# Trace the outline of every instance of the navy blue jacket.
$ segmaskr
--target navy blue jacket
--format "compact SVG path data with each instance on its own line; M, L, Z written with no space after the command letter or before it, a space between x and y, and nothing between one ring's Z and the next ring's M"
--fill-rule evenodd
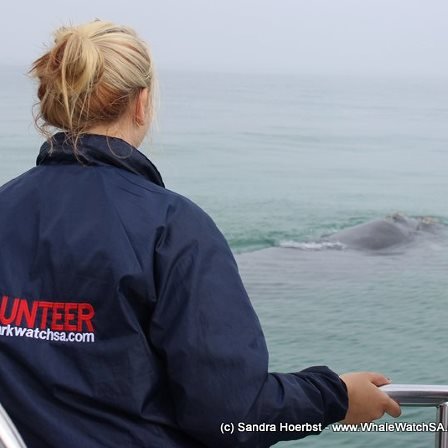
M78 143L76 156L64 133L56 134L52 146L45 142L37 159L37 166L0 188L0 399L30 448L216 447L267 447L279 441L319 432L317 427L305 432L280 430L280 423L327 425L344 418L347 408L347 390L338 376L326 367L315 367L294 374L268 373L268 354L260 324L248 298L229 247L210 217L189 200L166 189L157 170L143 154L120 139L94 135L83 136ZM270 431L243 431L240 424L269 424Z

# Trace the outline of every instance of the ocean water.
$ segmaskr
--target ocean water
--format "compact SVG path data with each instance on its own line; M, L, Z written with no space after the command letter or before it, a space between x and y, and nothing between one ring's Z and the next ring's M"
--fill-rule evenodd
M270 351L271 371L296 371L311 365L326 364L336 371L375 370L390 376L395 383L448 384L447 317L448 271L448 213L446 202L448 187L448 84L445 79L264 75L180 73L160 73L160 104L156 126L142 149L160 169L168 188L192 198L213 217L234 249L242 277L263 326ZM33 84L23 74L25 69L4 67L0 72L0 185L33 165L41 140L32 126ZM322 236L398 212L410 216L429 216L441 223L441 230L429 235L418 234L414 242L383 251L354 250L319 243ZM341 434L326 430L321 436L275 445L281 447L417 447L432 445L433 433L361 433ZM402 421L434 421L434 409L404 408Z

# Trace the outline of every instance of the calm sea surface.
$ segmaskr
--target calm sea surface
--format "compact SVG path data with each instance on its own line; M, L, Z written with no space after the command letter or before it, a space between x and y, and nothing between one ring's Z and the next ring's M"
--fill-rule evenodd
M242 277L261 320L270 350L272 371L297 371L310 365L327 364L336 371L377 370L389 375L395 383L448 384L448 239L444 233L383 253L328 249L315 243L322 235L397 212L413 216L430 216L448 225L448 84L445 79L367 78L161 73L159 119L152 138L145 143L144 150L160 169L168 187L193 199L215 219L236 253ZM3 68L0 73L0 184L33 166L41 140L32 126L33 84L23 75L24 69ZM420 447L433 445L433 434L412 433L337 434L328 429L322 436L276 445L280 447ZM432 421L436 412L407 407L401 419L405 421Z

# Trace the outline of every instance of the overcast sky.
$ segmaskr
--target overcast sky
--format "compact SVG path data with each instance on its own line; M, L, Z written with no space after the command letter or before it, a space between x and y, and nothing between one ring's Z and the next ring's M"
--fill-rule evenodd
M233 72L352 73L431 74L448 76L448 0L177 0L83 0L69 1L43 0L35 1L15 0L4 3L0 20L0 61L9 65L27 65L41 53L45 43L51 42L51 32L59 26L70 22L77 23L98 18L110 20L132 26L151 45L158 69L202 70Z

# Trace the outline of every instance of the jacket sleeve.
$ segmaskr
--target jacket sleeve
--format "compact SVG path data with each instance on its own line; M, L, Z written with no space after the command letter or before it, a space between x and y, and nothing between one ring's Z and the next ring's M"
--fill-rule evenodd
M287 431L280 424L320 424L324 427L345 417L348 399L345 386L336 374L325 367L314 367L295 373L268 373L268 354L263 333L239 275L236 263L226 241L213 222L203 211L192 204L184 210L177 210L171 213L169 221L159 240L156 252L156 275L158 286L158 297L149 332L151 341L165 362L178 425L181 429L207 446L220 447L267 447L281 440L297 439L318 431ZM265 430L247 432L248 424L266 424ZM228 424L227 430L233 426L231 433L222 434L222 424Z

